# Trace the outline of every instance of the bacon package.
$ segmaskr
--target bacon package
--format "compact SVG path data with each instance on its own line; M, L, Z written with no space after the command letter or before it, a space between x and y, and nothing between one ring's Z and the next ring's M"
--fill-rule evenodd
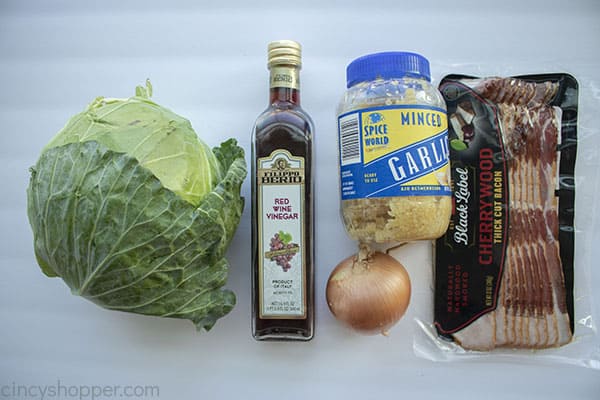
M572 340L574 327L573 284L575 180L574 176L577 141L578 83L572 76L565 74L547 74L505 78L480 78L452 75L443 79L439 87L448 107L451 172L453 191L453 212L448 232L435 243L435 279L434 324L440 337L455 342L465 349L485 351L500 347L538 349L562 346Z

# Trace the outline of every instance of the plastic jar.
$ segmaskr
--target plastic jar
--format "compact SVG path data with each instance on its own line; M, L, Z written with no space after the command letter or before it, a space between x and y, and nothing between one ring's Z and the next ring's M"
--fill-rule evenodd
M431 84L428 60L419 54L402 52L387 52L362 56L347 66L347 89L338 109L338 142L342 217L349 236L362 242L391 242L434 239L444 234L448 227L452 209L451 190L449 183L448 143L446 105L439 91Z

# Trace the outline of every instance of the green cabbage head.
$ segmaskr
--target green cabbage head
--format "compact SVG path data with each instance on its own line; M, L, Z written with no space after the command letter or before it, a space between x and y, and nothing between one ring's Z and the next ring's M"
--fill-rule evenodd
M29 220L34 234L34 249L38 263L46 276L62 278L74 294L82 296L105 308L155 316L189 319L200 329L208 330L235 306L235 294L223 288L227 280L229 262L223 257L240 221L244 203L239 191L247 172L243 149L231 138L212 150L196 136L189 121L150 100L151 87L148 81L145 87L137 87L135 96L127 99L96 98L82 113L75 115L44 149L31 174L27 195Z

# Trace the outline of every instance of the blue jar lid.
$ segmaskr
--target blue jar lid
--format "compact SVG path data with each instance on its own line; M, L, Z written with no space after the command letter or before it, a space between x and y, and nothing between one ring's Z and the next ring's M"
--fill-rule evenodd
M429 81L431 80L429 63L426 58L416 53L406 52L383 52L363 56L352 61L347 68L347 86L348 88L358 83L373 80L379 78L385 79L398 78L409 76L419 78L423 78Z

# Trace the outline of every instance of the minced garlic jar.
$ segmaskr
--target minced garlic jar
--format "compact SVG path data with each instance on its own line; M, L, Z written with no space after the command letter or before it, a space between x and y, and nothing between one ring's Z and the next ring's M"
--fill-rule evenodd
M347 232L354 239L363 242L400 242L438 238L447 230L452 210L451 189L449 183L449 171L446 105L439 91L430 83L429 61L416 53L386 52L364 56L353 61L347 68L347 90L338 108L338 143L340 170L341 210Z

